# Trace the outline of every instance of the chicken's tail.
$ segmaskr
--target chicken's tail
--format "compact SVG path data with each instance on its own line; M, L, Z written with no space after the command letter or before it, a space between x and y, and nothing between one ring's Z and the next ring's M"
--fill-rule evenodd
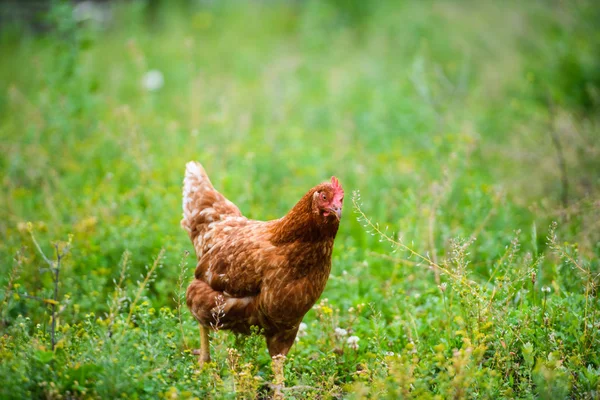
M193 241L211 222L219 220L226 216L241 216L239 209L215 189L201 164L197 162L191 161L186 164L186 169L183 184L183 218L180 225L187 231Z

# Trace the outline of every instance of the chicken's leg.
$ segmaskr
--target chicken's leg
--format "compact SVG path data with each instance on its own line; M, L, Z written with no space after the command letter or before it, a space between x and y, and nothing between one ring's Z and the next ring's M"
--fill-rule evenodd
M294 342L298 328L296 327L290 330L281 332L273 336L267 336L267 346L272 359L272 365L274 376L273 382L274 392L274 399L283 399L283 395L282 390L284 386L285 379L284 374L284 365L286 356Z
M200 350L194 350L193 354L198 355L198 361L201 367L205 362L210 362L209 338L209 332L208 328L203 326L204 325L199 324L200 336L200 342L201 346Z
M284 387L284 383L285 379L284 374L284 366L286 355L280 354L272 357L272 367L274 375L274 379L273 383L275 388L275 398L281 397L282 394L280 389Z
M285 356L282 354L278 354L278 355L271 357L271 365L273 368L273 389L275 389L273 395L273 400L278 400L283 399L283 392L281 391L285 386L285 377L283 374L283 366L285 363Z

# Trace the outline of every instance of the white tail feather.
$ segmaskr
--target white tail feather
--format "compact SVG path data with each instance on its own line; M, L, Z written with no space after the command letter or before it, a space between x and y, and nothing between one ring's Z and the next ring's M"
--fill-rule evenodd
M188 223L193 217L197 215L199 211L194 207L202 198L204 190L214 190L211 183L202 166L199 162L191 161L186 164L185 176L183 182L183 198L182 202L183 216L182 225L186 230L191 231Z
M183 197L182 201L183 217L181 225L189 234L193 241L211 222L219 220L226 216L241 216L239 209L222 195L215 189L201 164L193 161L186 164L185 176L183 182Z

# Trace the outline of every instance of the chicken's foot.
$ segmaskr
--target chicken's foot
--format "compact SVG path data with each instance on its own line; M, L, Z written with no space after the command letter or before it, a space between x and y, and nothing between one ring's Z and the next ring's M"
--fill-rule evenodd
M210 362L209 338L209 332L208 328L203 326L199 323L200 336L200 340L201 348L198 350L194 350L192 354L198 355L198 361L201 367L205 363Z

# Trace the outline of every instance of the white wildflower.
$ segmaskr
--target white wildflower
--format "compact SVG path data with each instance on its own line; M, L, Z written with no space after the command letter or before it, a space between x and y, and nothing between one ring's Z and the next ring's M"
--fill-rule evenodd
M390 357L395 355L395 353L391 351L386 351L385 355L387 356L391 356Z
M83 1L78 3L74 6L72 11L73 19L78 22L93 21L98 23L102 23L110 18L110 11L107 6L97 3L93 1Z
M299 324L299 327L297 337L303 337L307 335L307 324L303 322Z
M359 337L355 336L351 336L347 339L347 343L351 349L356 350L358 350L359 347L358 342L360 339Z
M150 91L154 91L158 90L162 88L164 84L164 78L162 73L158 70L149 70L144 76L142 80L142 85L146 90Z
M541 288L542 292L549 293L551 292L551 288L547 286Z
M338 337L343 337L347 336L348 332L346 329L341 328L337 327L336 329L335 327L335 335Z

